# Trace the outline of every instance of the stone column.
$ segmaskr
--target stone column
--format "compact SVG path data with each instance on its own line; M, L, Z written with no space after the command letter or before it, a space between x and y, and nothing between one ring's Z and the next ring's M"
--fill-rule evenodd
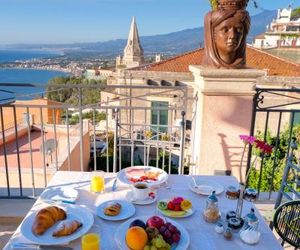
M240 180L245 172L245 164L242 170L239 168L243 144L239 138L239 134L249 134L251 121L253 97L257 78L266 75L265 71L253 69L212 69L191 65L189 68L194 76L194 88L198 98L195 110L196 117L193 123L194 135L193 150L193 161L196 165L195 174L208 175L214 175L230 173L235 176Z

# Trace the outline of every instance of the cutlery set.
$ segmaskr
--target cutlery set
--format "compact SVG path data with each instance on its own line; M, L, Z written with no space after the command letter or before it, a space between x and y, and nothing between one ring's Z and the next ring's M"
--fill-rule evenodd
M42 245L31 243L13 243L11 246L13 250L17 250L28 249L34 250L38 249L45 250L71 250L74 248L64 245Z

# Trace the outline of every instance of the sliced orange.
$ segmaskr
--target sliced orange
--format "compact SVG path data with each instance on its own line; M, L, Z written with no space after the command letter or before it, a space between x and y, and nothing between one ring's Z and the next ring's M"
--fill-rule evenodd
M185 211L189 210L192 206L192 203L188 200L183 200L180 205L181 209Z

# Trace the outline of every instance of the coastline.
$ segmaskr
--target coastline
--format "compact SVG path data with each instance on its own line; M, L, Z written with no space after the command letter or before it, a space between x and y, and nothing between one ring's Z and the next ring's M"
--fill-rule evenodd
M6 65L3 67L4 66L0 64L0 69L12 69L31 70L40 70L51 71L55 71L67 73L74 75L74 72L70 69L58 67L44 67L40 66L34 67L19 67L15 65L15 66L10 67Z

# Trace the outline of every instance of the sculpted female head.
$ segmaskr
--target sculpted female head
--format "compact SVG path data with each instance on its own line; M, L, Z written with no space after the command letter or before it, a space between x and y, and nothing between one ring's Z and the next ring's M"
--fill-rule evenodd
M216 10L208 13L205 18L205 57L203 63L204 65L217 68L243 68L245 64L246 37L249 31L250 25L250 18L248 12L245 10Z

